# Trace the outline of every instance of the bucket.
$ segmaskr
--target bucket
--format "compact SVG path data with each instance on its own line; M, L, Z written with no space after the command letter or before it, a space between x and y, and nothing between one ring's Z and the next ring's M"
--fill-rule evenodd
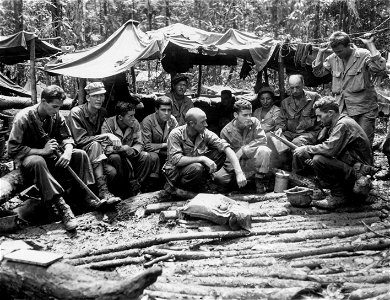
M275 174L275 179L274 192L277 193L281 193L285 191L288 187L289 174L281 173L279 172Z

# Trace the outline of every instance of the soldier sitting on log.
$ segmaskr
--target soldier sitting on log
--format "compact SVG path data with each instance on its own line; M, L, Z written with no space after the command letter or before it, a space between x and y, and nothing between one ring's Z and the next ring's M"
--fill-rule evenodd
M294 156L296 156L298 161L304 161L312 167L316 175L325 188L329 188L332 194L325 199L314 202L314 205L320 208L331 209L344 205L349 197L354 199L363 197L368 195L369 190L362 190L358 179L369 174L373 173L374 169L372 166L373 160L369 139L363 129L350 117L339 113L339 107L333 98L328 96L323 98L314 104L315 113L318 119L327 130L328 136L322 144L301 146L294 150Z
M279 116L276 120L276 134L279 135L283 134L287 139L297 146L311 145L316 143L318 134L320 129L319 125L317 121L313 107L314 104L321 96L317 93L304 90L304 80L302 75L296 74L298 75L291 75L288 80L291 95L282 101ZM291 158L284 155L284 159L290 160ZM293 161L293 169L297 172ZM287 169L289 169L291 165L287 165ZM275 151L279 149L271 149Z
M242 187L246 185L246 178L244 173L241 168L239 161L235 153L230 146L225 140L221 139L214 133L207 129L207 118L205 113L199 108L191 108L186 115L186 125L180 126L174 129L168 137L168 158L163 168L165 174L168 181L165 188L168 193L174 193L177 188L193 191L198 191L205 186L205 181L214 173L222 167L227 157L231 163L236 175L236 180L238 187Z
M144 150L148 152L151 156L155 156L158 161L158 169L160 169L160 166L164 164L167 158L167 140L168 136L173 129L179 125L176 119L172 114L172 101L169 97L164 96L158 97L155 101L155 112L149 115L144 118L141 124L142 132L142 136L144 144Z
M136 185L141 185L142 189L147 189L153 186L155 182L159 179L159 164L158 156L148 152L143 151L144 144L142 138L141 126L135 118L135 105L129 102L119 101L115 106L116 115L107 119L103 124L101 130L102 134L110 133L118 137L121 143L119 146L115 145L110 145L105 148L105 152L108 157L105 170L113 186L113 190L122 194L127 192L122 190L131 182L132 186L132 194L137 193Z
M97 185L99 192L99 198L104 199L109 204L114 204L122 200L118 197L116 197L108 190L107 181L104 168L105 168L107 157L104 152L104 148L112 144L118 146L122 145L120 139L113 134L109 133L100 134L102 125L107 112L102 106L104 101L104 96L106 91L102 82L91 82L85 88L87 94L86 99L86 103L71 109L69 119L69 126L76 144L76 146L86 151L92 164Z
M185 96L185 92L186 92L189 79L188 77L182 74L176 74L173 78L171 82L172 88L171 92L166 94L172 101L172 114L176 119L180 126L186 124L185 117L188 110L194 106L192 101L189 97Z
M256 109L252 115L259 120L264 131L267 133L274 130L276 126L276 121L279 117L280 112L280 108L274 104L275 97L274 90L270 87L262 87L258 93L257 100L261 103L261 107Z
M66 169L70 166L85 184L94 184L93 170L87 155L84 150L74 149L74 141L64 118L59 112L59 110L66 96L63 90L59 86L52 85L47 87L43 90L40 103L24 109L17 114L15 118L8 142L8 154L15 159L17 165L21 164L21 170L27 181L36 184L42 195L42 199L49 208L54 205L61 217L66 230L73 230L78 226L71 209L63 197L69 177L69 173ZM94 199L91 199L89 195L85 195L86 202L95 208L101 204Z
M246 100L238 100L234 105L234 119L223 128L221 132L221 138L227 141L235 153L241 167L245 174L246 178L254 177L256 185L256 190L258 194L262 194L266 193L267 184L266 183L266 175L269 171L269 167L271 151L267 146L267 138L258 118L252 117L252 104ZM214 174L214 178L215 182L223 186L231 185L234 174L234 169L230 161L226 160L224 167Z

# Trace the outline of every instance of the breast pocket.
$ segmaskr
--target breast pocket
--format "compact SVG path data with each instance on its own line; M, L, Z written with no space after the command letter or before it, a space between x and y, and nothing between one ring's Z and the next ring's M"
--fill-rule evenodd
M353 69L349 70L347 74L348 78L348 84L349 82L347 89L350 92L355 93L363 91L365 89L364 82L364 75L361 68L359 69Z
M342 72L338 71L333 71L332 74L332 92L338 94L342 93L341 92L342 86L342 81L341 76Z

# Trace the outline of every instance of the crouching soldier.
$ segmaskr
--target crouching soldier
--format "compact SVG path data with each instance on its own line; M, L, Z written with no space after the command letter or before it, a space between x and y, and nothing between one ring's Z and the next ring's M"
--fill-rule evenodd
M331 189L331 195L324 200L313 202L316 207L327 209L333 209L346 203L346 197L354 194L356 199L356 192L359 192L359 179L363 176L374 173L373 162L373 158L369 140L363 129L350 117L339 113L339 107L332 97L324 97L314 104L314 107L317 118L328 130L328 138L321 144L297 147L294 151L294 155L308 164L312 166L316 175L322 183L324 187ZM365 190L363 196L367 196L369 190Z
M136 186L145 188L146 184L153 185L151 184L159 178L159 171L158 156L143 151L143 144L141 128L139 123L135 118L135 105L124 101L119 101L115 107L116 115L107 119L102 126L101 130L102 134L114 134L121 142L120 146L111 145L106 148L105 152L108 157L106 168L107 173L113 186L113 190L117 190L120 194L127 193L122 189L128 186L131 181L133 194L137 192Z
M267 188L266 175L269 171L269 167L271 151L267 146L267 139L264 131L261 126L260 121L256 118L252 116L252 106L250 102L246 100L239 100L234 105L234 119L223 128L221 132L221 138L227 141L234 152L246 177L255 179L257 193L264 194ZM234 169L230 161L226 160L224 167L214 174L214 178L215 182L224 186L230 186L235 176Z
M42 200L46 203L48 207L54 205L61 217L66 230L74 230L78 225L71 209L63 198L65 179L69 179L70 175L66 169L69 165L86 185L94 184L93 170L85 150L74 149L74 141L64 118L59 112L61 106L66 97L64 91L58 86L52 85L45 88L42 93L40 103L24 109L17 114L15 118L8 142L8 154L15 159L17 165L21 165L21 170L27 181L31 181L36 184L42 195ZM101 205L87 195L83 195L90 206L97 207Z
M166 192L173 193L177 188L197 192L201 191L207 179L210 179L210 175L214 173L223 166L226 156L229 160L236 175L236 183L240 188L246 185L246 178L242 170L236 155L229 145L225 140L221 139L214 133L207 129L207 118L205 113L199 108L190 108L185 117L186 125L179 126L172 131L168 138L168 158L163 168L165 174L168 182L166 186Z

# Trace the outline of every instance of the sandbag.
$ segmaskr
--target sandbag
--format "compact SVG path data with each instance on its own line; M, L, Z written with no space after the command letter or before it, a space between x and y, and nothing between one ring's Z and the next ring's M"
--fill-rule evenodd
M246 208L240 205L235 201L221 194L212 194L200 193L191 200L183 207L178 209L180 215L181 214L208 220L220 225L228 224L232 230L238 230L242 228L247 230L251 230L251 218L250 211Z

